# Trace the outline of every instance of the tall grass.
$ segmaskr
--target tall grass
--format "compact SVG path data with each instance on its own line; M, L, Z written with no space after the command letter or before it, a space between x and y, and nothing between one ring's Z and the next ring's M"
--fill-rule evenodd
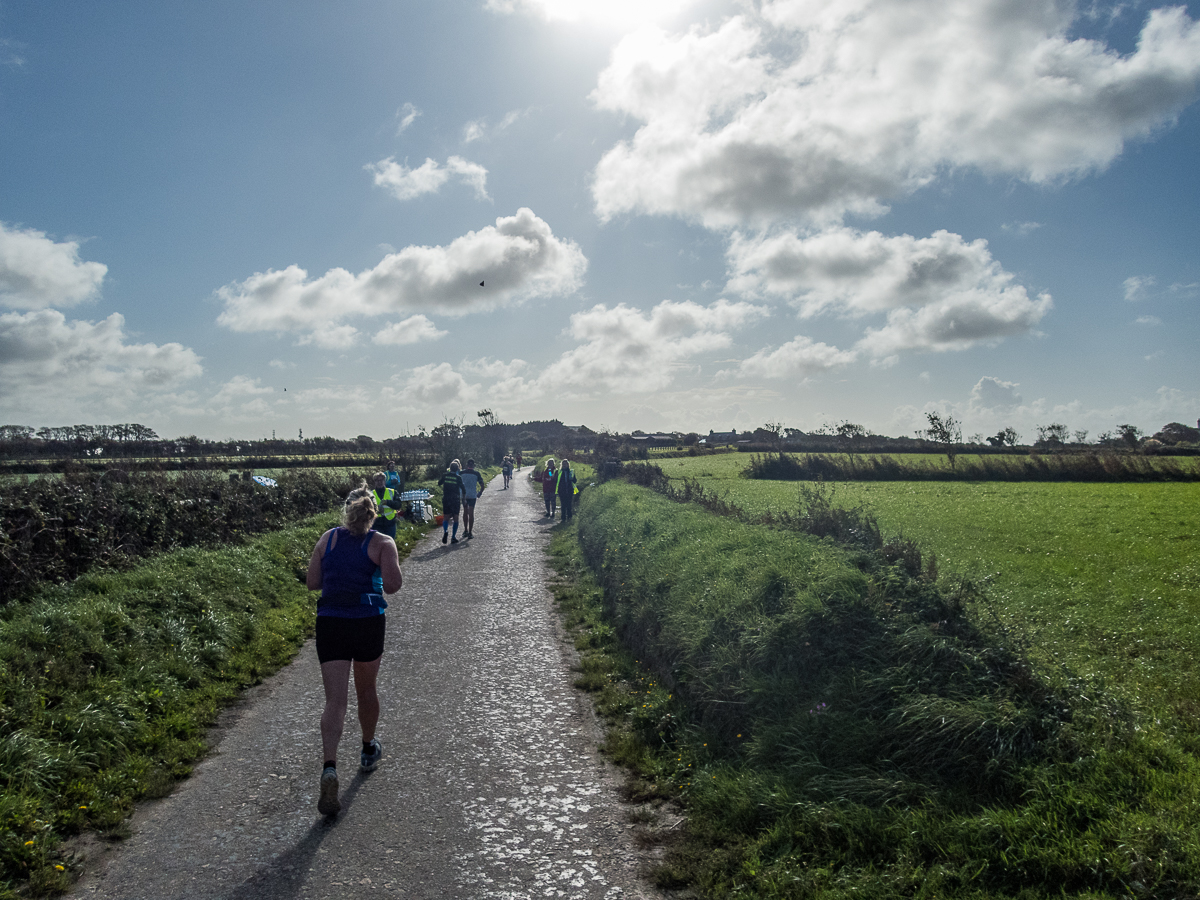
M689 808L688 839L658 872L661 883L690 884L706 896L849 897L1186 896L1200 883L1200 847L1192 824L1200 792L1200 768L1157 730L1096 686L1063 673L1038 673L1009 635L984 629L970 593L948 593L931 577L875 552L719 517L626 484L610 483L593 493L578 522L580 553L603 590L606 623L651 673L630 713L645 747L658 747L659 770Z
M314 627L315 605L303 582L309 554L320 531L334 522L328 514L230 548L219 550L188 549L156 557L127 572L92 573L62 586L43 586L32 600L0 609L0 897L15 897L18 884L35 895L63 889L70 883L72 861L59 856L60 840L85 828L120 833L136 798L163 795L206 749L206 728L239 691L285 664Z
M1044 455L993 455L957 456L954 466L931 465L927 459L916 463L907 458L885 455L835 454L790 454L781 453L754 455L745 471L749 478L776 480L881 481L1070 481L1095 482L1200 482L1200 467L1191 459L1184 460L1171 457L1151 457L1128 453L1098 452Z

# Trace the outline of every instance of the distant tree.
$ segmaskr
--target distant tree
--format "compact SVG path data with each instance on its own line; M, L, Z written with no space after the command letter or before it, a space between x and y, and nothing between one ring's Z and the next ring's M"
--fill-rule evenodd
M967 439L968 443L976 445L982 445L985 441L985 436L981 433L974 433Z
M1143 434L1140 428L1130 424L1122 424L1117 427L1119 438L1128 446L1135 449L1140 444Z
M457 419L450 418L431 430L428 439L435 456L435 465L446 467L455 458L461 458L464 434L461 418Z
M1173 422L1166 425L1152 437L1165 445L1172 445L1180 443L1200 443L1200 429L1191 427L1177 422Z
M30 439L35 436L35 429L29 426L15 425L5 425L0 427L0 440L11 440Z
M1073 431L1073 437L1076 444L1086 444L1089 433L1089 431L1085 429L1082 429Z
M1069 436L1069 432L1066 425L1059 423L1053 423L1046 426L1037 426L1038 437L1036 442L1038 446L1053 448L1062 447L1066 442Z
M946 455L953 470L957 453L956 445L960 444L962 438L960 422L950 414L942 416L937 413L927 413L928 428L924 430L924 435L927 439L944 445Z

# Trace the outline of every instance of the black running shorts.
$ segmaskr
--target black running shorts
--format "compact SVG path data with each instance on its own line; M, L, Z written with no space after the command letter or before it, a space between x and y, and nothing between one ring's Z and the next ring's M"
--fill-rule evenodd
M337 660L348 660L371 662L381 657L384 647L385 615L377 615L361 618L348 618L318 615L316 622L316 641L319 663Z

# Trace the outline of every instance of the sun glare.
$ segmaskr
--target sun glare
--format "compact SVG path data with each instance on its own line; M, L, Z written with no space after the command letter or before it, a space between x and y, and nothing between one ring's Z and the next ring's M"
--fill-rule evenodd
M693 0L531 0L530 5L540 7L541 12L550 20L593 23L601 26L617 28L630 28L652 23L673 15L692 4Z

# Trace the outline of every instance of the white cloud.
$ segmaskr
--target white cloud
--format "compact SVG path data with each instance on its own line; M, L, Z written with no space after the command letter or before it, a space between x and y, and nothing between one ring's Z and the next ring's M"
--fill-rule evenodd
M882 328L868 330L856 346L883 363L892 364L898 352L908 350L937 351L963 350L981 342L994 343L1005 337L1030 333L1052 306L1050 295L1042 294L1036 300L1030 299L1023 288L1017 287L996 294L968 291L917 309L905 308L893 310Z
M424 411L471 404L480 396L479 386L471 384L448 363L423 365L413 369L396 396L397 405L408 409Z
M526 361L519 359L514 359L508 362L486 358L477 360L464 360L460 367L463 371L483 377L495 379L510 379L518 376L530 366Z
M621 27L656 21L676 13L692 4L695 0L599 0L504 0L486 0L485 9L507 14L521 12L534 15L549 21L579 22L583 21Z
M727 288L750 298L771 296L790 299L805 318L829 311L857 317L889 311L888 325L869 333L859 345L880 360L904 349L962 349L980 341L989 341L1030 331L1052 306L1048 294L1034 300L992 257L985 240L965 242L961 236L941 230L922 240L908 235L892 236L835 226L806 236L789 231L766 236L748 237L734 233L727 254L730 276Z
M375 393L369 392L360 385L341 385L334 387L323 387L298 390L292 400L298 409L306 414L316 416L326 416L331 413L340 414L348 413L365 414L376 412Z
M482 166L458 156L450 156L444 167L429 157L419 168L411 169L390 157L363 167L374 175L374 185L387 189L397 200L406 201L428 193L435 193L452 177L456 177L463 183L473 188L477 199L490 200L486 187L487 170Z
M922 240L906 235L888 237L876 231L863 232L843 227L835 227L804 237L790 231L767 237L732 236L727 256L731 277L726 289L751 297L775 296L792 299L806 317L831 309L861 315L907 306L923 306L969 292L999 296L1007 291L1024 289L1012 286L1012 278L993 258L984 239L966 243L961 236L941 230Z
M1004 410L1011 409L1020 405L1022 401L1021 395L1017 392L1018 384L1013 382L1008 382L992 376L984 376L976 383L971 392L970 407L974 410Z
M194 351L179 344L128 343L122 315L114 313L100 322L69 321L57 310L38 310L25 313L0 313L0 404L6 409L64 410L76 408L99 409L121 409L124 404L166 391L202 373L200 358Z
M422 111L411 103L406 102L397 112L396 117L398 122L396 134L400 135L412 125L416 118L422 115Z
M224 420L244 420L257 418L273 413L273 407L269 400L274 398L275 392L273 388L262 386L259 379L240 375L234 377L220 387L217 393L207 403L207 414L219 416Z
M490 139L493 132L503 132L532 112L532 107L511 110L505 114L498 125L493 128L489 124L486 117L468 121L463 128L463 143L467 144L479 141Z
M355 327L348 325L331 325L301 336L296 343L301 346L312 344L325 349L338 350L348 349L356 343L359 332Z
M470 121L464 125L463 132L463 142L468 144L483 139L486 134L486 120L482 119Z
M628 393L646 393L661 390L671 383L677 370L700 354L727 347L731 340L728 332L767 315L768 309L746 303L720 300L706 307L690 301L664 301L647 313L621 304L611 309L602 304L572 316L568 333L582 344L567 352L539 375L538 384L548 392L565 389L589 393L609 392Z
M1136 324L1146 326L1157 326L1162 324L1162 320L1156 316L1149 315L1136 318Z
M75 241L55 242L43 232L31 229L11 228L0 222L0 306L18 309L37 309L75 305L98 295L107 267L101 263L80 261L78 253L80 245Z
M447 335L447 331L437 329L433 322L423 315L415 315L400 322L390 323L381 329L377 330L372 337L372 342L378 344L401 346L436 340Z
M226 306L217 323L236 331L293 331L318 333L332 329L339 321L357 316L375 316L431 310L444 315L461 315L537 297L570 294L579 288L588 262L574 241L555 238L548 224L524 207L515 216L498 218L495 225L471 232L442 247L410 246L387 256L375 267L355 275L338 267L313 280L296 264L281 271L271 270L221 288L216 293Z
M837 222L847 213L876 214L892 199L905 196L948 169L967 167L1042 184L1102 169L1122 152L1125 144L1165 125L1194 98L1200 74L1200 30L1181 7L1151 11L1133 54L1122 56L1097 41L1068 38L1076 7L1068 3L1015 3L1003 0L765 0L757 16L751 9L714 29L673 35L648 27L621 40L592 97L599 107L635 117L645 123L632 138L608 150L596 169L592 193L601 219L628 212L680 215L714 227L768 224L793 217L821 223Z
M815 342L803 335L798 335L792 340L773 350L761 350L740 363L736 373L739 377L761 377L779 379L802 380L819 373L846 366L856 359L855 351L844 351L821 342Z
M1001 225L1001 229L1006 232L1014 233L1020 236L1025 236L1042 227L1044 223L1032 222L1020 222L1006 223Z
M1131 302L1137 302L1146 299L1149 288L1153 287L1156 283L1156 279L1152 276L1133 276L1126 279L1123 283L1124 299Z

